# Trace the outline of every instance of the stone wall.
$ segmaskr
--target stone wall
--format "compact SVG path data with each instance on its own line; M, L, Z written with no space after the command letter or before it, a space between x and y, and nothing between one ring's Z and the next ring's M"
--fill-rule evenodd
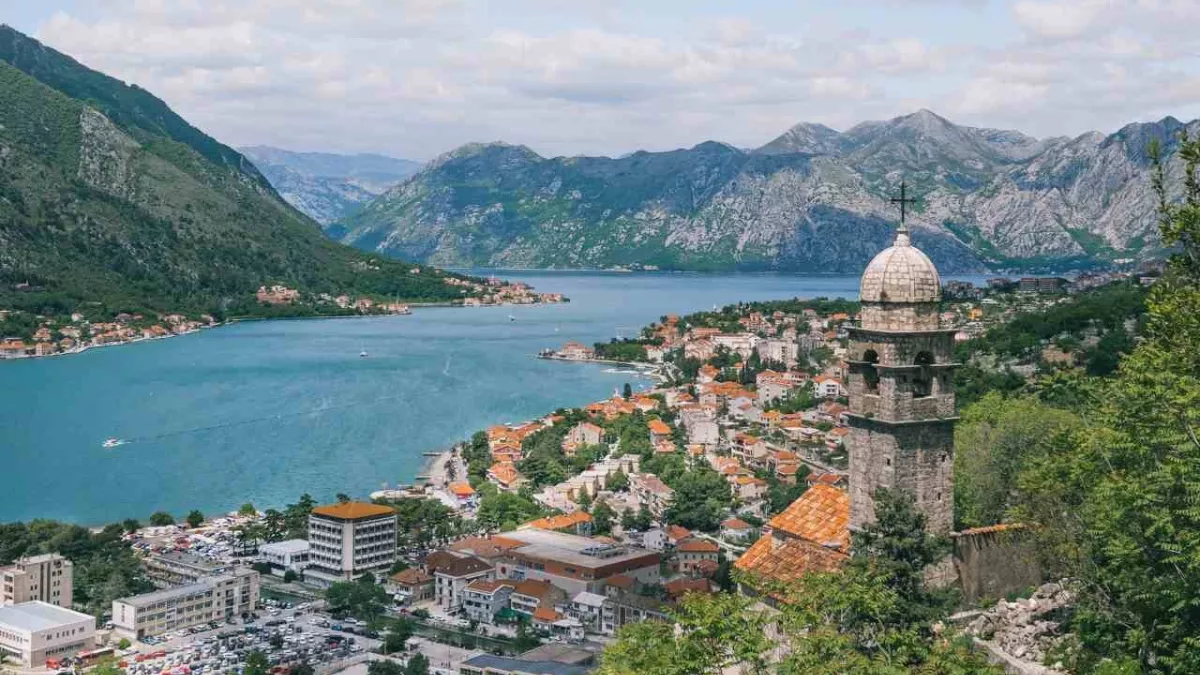
M954 545L953 559L958 574L964 601L970 603L983 599L998 599L1043 583L1044 577L1030 531L1018 526L994 526L952 534Z
M851 416L850 463L851 527L859 527L875 520L873 493L879 487L905 489L914 496L916 506L928 517L927 526L932 533L947 534L951 529L953 514L953 422L946 421L896 425L860 417Z

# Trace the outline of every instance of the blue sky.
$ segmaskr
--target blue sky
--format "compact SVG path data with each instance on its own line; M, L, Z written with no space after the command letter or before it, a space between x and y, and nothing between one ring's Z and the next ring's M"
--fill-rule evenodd
M93 67L157 93L188 119L227 144L263 143L296 150L371 151L424 160L467 142L500 140L525 144L544 154L609 154L687 147L712 138L746 148L761 145L802 120L844 129L862 121L895 117L926 107L959 124L1017 129L1038 137L1115 130L1127 122L1200 115L1200 3L1194 0L799 0L760 1L479 0L8 0L0 19Z

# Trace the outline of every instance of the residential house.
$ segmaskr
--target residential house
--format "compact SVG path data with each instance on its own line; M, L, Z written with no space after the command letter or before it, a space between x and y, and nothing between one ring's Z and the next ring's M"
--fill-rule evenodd
M602 632L603 609L606 599L604 595L590 592L580 592L571 598L569 609L569 614L582 623L587 632Z
M569 431L563 441L563 451L569 457L574 456L576 450L583 447L599 445L603 443L604 429L597 425L586 421L578 424Z
M606 589L605 601L602 607L601 632L606 635L613 635L625 625L652 620L666 621L668 605L664 601L615 586L611 586Z
M574 341L568 341L558 353L561 358L573 360L589 360L594 358L595 354L594 350L581 343Z
M435 578L419 568L413 567L391 575L385 583L385 588L395 597L402 602L413 603L423 602L434 598L434 590Z
M845 395L845 391L843 383L837 378L824 375L818 375L812 379L815 396L829 399L837 398Z
M476 499L476 492L467 482L454 482L449 485L448 490L458 503L460 507L467 507L474 506Z
M479 580L490 581L495 579L495 570L492 565L480 559L470 555L454 553L447 559L440 559L431 570L435 579L435 601L438 606L449 613L455 612L462 608L465 590L473 582Z
M720 371L710 364L705 364L698 370L697 377L697 383L702 384L713 383Z
M496 615L509 606L509 599L514 589L514 585L507 581L501 581L478 579L466 585L462 595L462 607L468 619L487 624L494 624Z
M738 432L731 440L731 453L734 457L739 458L747 467L760 468L766 466L767 458L770 454L769 446L765 441L753 435Z
M667 595L671 601L676 602L682 600L685 595L692 593L711 593L713 589L708 579L702 577L700 578L681 578L673 580L664 584Z
M567 595L563 590L547 581L527 579L519 582L515 582L510 599L511 609L515 612L531 617L540 609L554 610L555 606L565 603Z
M735 517L731 517L722 522L720 532L721 538L732 543L743 543L752 536L754 529L749 523Z
M526 481L512 462L497 462L490 467L487 472L487 478L498 486L500 490L508 492L517 492Z
M651 445L656 445L664 441L669 441L672 433L671 427L659 419L651 419L648 424Z
M571 594L585 591L594 593L601 590L609 577L619 574L628 575L649 584L658 580L661 556L657 553L633 546L617 544L599 539L534 528L525 528L506 533L503 538L519 541L522 545L506 550L496 564L497 576L518 581L530 579L547 581Z
M700 562L707 560L718 562L720 550L719 546L711 540L695 537L682 540L676 547L677 566L680 572L695 576L698 572L697 567Z
M751 475L739 475L735 480L733 485L736 497L743 502L752 502L762 499L766 496L768 489L768 483L764 480Z
M665 530L668 545L673 548L677 546L682 541L692 537L692 532L686 528L676 525L669 525Z
M639 473L630 476L630 485L631 493L638 499L640 504L646 505L652 514L657 518L661 519L673 501L674 490L661 481L656 475L647 473Z

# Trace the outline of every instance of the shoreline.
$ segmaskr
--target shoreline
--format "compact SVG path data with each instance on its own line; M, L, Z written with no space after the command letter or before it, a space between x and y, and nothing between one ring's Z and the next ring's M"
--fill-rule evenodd
M204 325L193 330L152 337L139 337L128 340L110 342L99 344L90 344L63 351L40 355L34 354L25 354L18 356L0 356L0 363L21 361L78 355L93 349L131 345L143 342L170 339L194 334L202 331L251 322L311 320L361 319L402 316L412 316L413 311L401 313L355 314L336 315L332 314L300 316L258 317L237 317L209 325ZM476 307L464 305L459 302L432 302L428 303L407 303L410 308L452 308L472 309ZM503 303L481 306L482 307L498 307L522 305L561 304L566 303L551 302L553 303Z

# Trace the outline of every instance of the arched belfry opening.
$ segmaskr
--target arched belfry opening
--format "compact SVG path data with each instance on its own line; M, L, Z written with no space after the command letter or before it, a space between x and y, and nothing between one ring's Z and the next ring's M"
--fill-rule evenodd
M863 369L864 392L869 395L878 395L879 391L879 383L880 379L877 365L879 361L879 354L873 349L866 349L862 355L862 360L865 365Z
M914 363L917 367L912 379L913 398L924 398L933 394L933 383L936 376L932 368L936 359L930 351L921 351L915 356Z

